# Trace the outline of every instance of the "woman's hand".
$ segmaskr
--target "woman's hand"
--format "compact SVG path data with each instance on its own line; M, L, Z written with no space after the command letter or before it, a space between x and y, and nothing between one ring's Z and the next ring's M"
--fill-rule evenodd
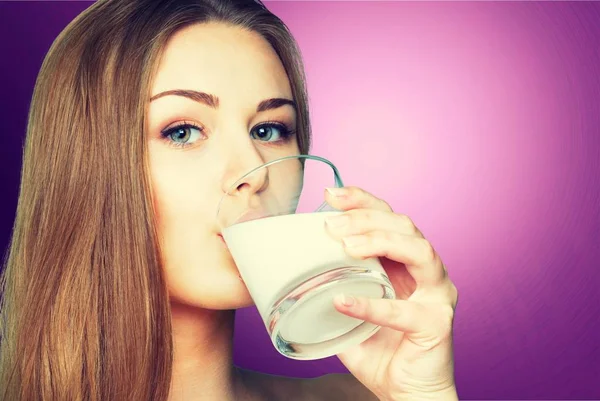
M454 378L452 342L452 329L454 312L457 302L457 289L450 280L440 257L408 217L394 213L386 202L356 187L344 187L337 196L327 191L326 199L329 204L345 212L327 222L327 229L331 236L343 242L345 250L350 256L360 258L379 257L396 292L397 299L391 300L339 297L335 301L335 309L345 314L383 326L375 335L358 346L338 355L339 359L355 377L381 400L418 400L422 399L457 400Z

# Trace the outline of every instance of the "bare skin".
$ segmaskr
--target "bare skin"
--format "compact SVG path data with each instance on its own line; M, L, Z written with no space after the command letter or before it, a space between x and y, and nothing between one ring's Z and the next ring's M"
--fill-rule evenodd
M252 301L231 257L219 238L215 220L216 207L224 189L245 172L263 162L264 158L299 153L295 136L284 142L283 131L277 126L267 126L271 133L268 138L255 136L257 127L273 121L281 122L293 130L296 124L295 109L288 105L257 113L257 105L265 99L276 98L292 99L290 84L281 62L269 44L257 34L219 23L196 24L178 32L168 43L153 84L148 118L149 128L149 164L166 275L171 300L174 353L173 375L169 401L198 400L206 401L329 400L369 400L370 392L350 375L330 375L315 379L300 379L262 374L234 367L232 356L234 310L251 305ZM168 92L182 89L208 93L219 98L217 108ZM198 127L179 127L184 122Z
M350 374L331 374L316 378L309 379L293 378L269 375L240 369L239 371L247 388L254 392L254 398L239 398L240 400L255 401L295 400L308 401L377 401L378 398Z
M285 101L265 102L270 99L293 100L289 81L284 68L271 46L258 34L220 23L207 23L188 27L175 34L168 43L153 83L148 119L149 168L166 278L171 302L174 349L173 374L169 401L205 401L328 400L393 401L423 399L458 400L453 373L452 324L458 293L439 255L408 216L395 213L385 201L357 187L340 188L326 196L327 202L345 214L327 222L329 235L343 243L346 254L356 258L379 257L399 298L391 300L339 297L334 305L340 313L383 326L381 330L368 340L337 356L352 375L331 375L309 380L266 375L235 368L232 357L234 310L252 305L252 300L219 233L216 212L219 200L237 179L266 160L300 153L294 132L297 118L295 108ZM286 188L285 178L273 176L268 183L276 188ZM258 183L245 183L238 190L259 191ZM265 111L261 104L278 105Z
M281 400L292 401L375 401L379 399L350 374L333 374L308 379L271 375L240 368L233 365L230 345L233 340L233 312L220 312L211 314L214 319L222 319L221 325L215 324L214 331L216 338L205 342L204 346L200 347L196 337L190 334L188 345L192 348L195 344L196 354L191 354L186 358L178 354L182 348L183 336L178 334L175 358L179 363L175 365L170 401L187 400L197 400L273 401ZM191 308L187 311L196 315L197 311Z

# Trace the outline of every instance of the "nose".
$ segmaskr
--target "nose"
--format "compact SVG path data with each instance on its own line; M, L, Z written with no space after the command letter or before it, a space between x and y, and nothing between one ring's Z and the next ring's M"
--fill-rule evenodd
M244 147L243 151L238 151L232 157L223 181L222 189L224 194L235 196L242 193L247 193L250 195L261 192L269 185L269 180L268 167L258 168L266 162L258 150L252 145Z

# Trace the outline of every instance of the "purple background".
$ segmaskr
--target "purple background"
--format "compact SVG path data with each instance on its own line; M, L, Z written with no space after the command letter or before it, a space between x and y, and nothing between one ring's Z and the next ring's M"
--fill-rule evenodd
M388 201L397 212L409 214L441 254L461 294L455 328L457 386L461 399L600 399L600 297L599 293L600 241L600 2L469 2L278 2L265 3L290 26L301 47L306 65L315 138L313 152L336 162L347 185L359 185ZM1 199L0 218L0 246L5 247L12 227L18 191L22 143L32 88L41 62L53 39L89 2L0 2L0 113L2 120L0 155ZM255 308L238 312L235 361L245 367L271 373L307 377L345 370L336 358L309 362L290 361L273 350Z

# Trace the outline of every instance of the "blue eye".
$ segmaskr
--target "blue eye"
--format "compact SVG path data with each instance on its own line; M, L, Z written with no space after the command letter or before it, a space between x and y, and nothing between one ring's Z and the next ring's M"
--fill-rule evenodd
M172 128L166 130L161 132L162 136L169 142L174 146L183 147L191 145L203 137L202 129L193 124L185 123Z
M162 137L171 146L184 148L192 145L200 139L206 139L203 129L192 123L184 122L176 126L165 130L161 132ZM276 142L287 143L295 133L284 124L277 122L268 122L255 126L250 133L251 137L258 140L271 143Z
M251 136L255 139L268 142L287 141L294 133L288 128L283 124L279 123L264 123L255 127L251 131Z

